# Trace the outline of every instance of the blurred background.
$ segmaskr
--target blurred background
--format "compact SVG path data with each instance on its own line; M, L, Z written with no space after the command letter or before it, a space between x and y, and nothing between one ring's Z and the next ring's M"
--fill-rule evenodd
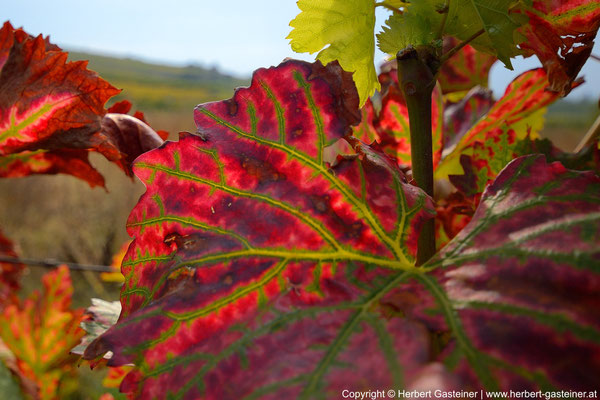
M294 54L285 38L291 29L288 25L298 12L295 1L269 0L213 2L199 0L170 2L167 7L163 1L106 1L57 1L2 2L1 22L7 20L33 35L50 35L51 41L69 52L72 60L89 60L89 67L123 92L108 104L123 99L131 100L134 110L143 111L150 125L157 130L167 130L175 140L179 131L195 131L192 112L196 104L230 98L234 88L248 84L253 69L279 64L287 56L311 61L314 56ZM128 238L125 228L126 217L145 189L142 184L125 176L119 169L96 154L92 154L92 162L106 178L107 190L90 188L85 182L69 176L36 176L14 179L0 179L0 225L5 235L14 242L21 257L44 260L49 259L85 264L109 265L114 255ZM590 59L581 74L588 82L549 108L543 134L565 150L571 150L599 115L600 62ZM90 296L117 301L121 284L103 282L97 273L75 271L72 275L75 286L74 307L90 306ZM498 62L492 69L490 80L496 98L500 97L509 82L521 72L539 66L537 59L517 59L514 63L515 71L508 71ZM39 287L44 268L30 267L24 280L24 295ZM95 378L83 376L84 384L101 386ZM377 14L379 24L386 19L385 10ZM75 395L83 398L95 398L93 392ZM376 63L383 62L385 55L377 52ZM593 53L600 56L600 47L597 43Z

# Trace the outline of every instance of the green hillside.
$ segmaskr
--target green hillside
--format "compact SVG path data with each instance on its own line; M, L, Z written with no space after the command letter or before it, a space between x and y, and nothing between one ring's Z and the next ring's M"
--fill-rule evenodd
M228 98L232 96L234 88L247 85L250 79L242 80L221 73L215 68L210 69L192 65L184 67L179 67L154 64L128 58L119 58L71 51L70 60L89 60L88 68L95 71L114 86L123 89L122 93L112 101L127 99L134 103L134 107L145 112L160 111L167 111L180 112L185 110L191 111L195 105L204 102Z

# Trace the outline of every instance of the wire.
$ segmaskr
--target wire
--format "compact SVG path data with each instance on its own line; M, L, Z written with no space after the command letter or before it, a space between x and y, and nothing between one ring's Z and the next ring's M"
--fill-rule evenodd
M109 266L103 265L83 264L59 261L51 259L42 260L25 258L12 257L4 256L0 256L0 263L25 264L25 265L42 267L49 268L53 268L62 265L68 266L70 270L104 272L111 272L115 270Z

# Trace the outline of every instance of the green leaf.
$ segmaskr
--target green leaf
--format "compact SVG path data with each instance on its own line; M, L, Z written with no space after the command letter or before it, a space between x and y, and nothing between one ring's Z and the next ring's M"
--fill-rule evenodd
M367 98L380 88L374 64L374 47L375 8L373 0L301 0L297 2L301 12L290 24L293 29L286 39L291 39L291 46L294 51L300 53L306 52L311 53L319 52L316 58L324 64L337 60L343 69L354 73L353 78L356 84L360 99L361 106L366 102Z
M496 55L508 68L512 69L510 58L519 54L515 39L515 30L524 24L528 20L521 15L510 13L510 9L514 4L515 0L451 0L445 29L445 33L463 40L467 40L483 28L486 34L479 37L472 42L475 47ZM431 9L438 3L434 0L427 0L432 4Z
M435 40L436 32L435 26L433 25L429 14L414 12L419 3L412 5L402 14L394 13L386 22L381 33L377 34L378 44L380 50L386 53L395 55L397 52L409 46L429 45Z

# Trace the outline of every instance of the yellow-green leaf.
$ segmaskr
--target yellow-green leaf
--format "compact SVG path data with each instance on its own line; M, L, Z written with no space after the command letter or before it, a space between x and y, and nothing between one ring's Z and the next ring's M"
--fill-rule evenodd
M373 0L299 0L297 4L301 11L294 20L290 21L290 26L294 28L287 37L291 42L292 49L296 52L301 53L305 52L312 53L319 52L316 58L325 64L337 59L343 69L352 73L360 98L361 107L375 90L380 88L374 64L374 48L375 6Z

